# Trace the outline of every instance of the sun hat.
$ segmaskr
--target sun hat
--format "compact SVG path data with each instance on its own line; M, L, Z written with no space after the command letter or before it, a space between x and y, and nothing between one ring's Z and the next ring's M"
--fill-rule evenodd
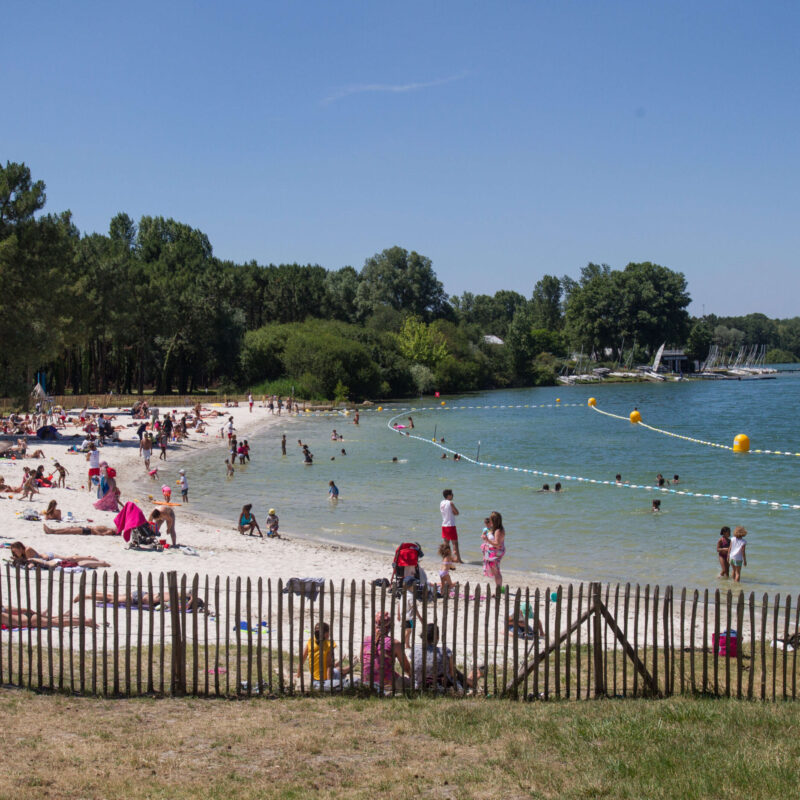
M276 512L274 508L270 508L268 513L271 515L275 514Z
M179 470L179 474L185 474L185 468L184 470L183 468Z

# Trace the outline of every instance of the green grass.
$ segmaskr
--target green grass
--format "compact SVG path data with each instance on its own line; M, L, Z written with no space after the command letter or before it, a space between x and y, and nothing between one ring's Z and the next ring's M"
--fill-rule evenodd
M767 704L697 698L573 703L519 703L484 700L301 698L251 702L187 699L104 700L37 695L17 690L0 690L0 746L25 768L0 773L0 796L24 800L47 797L187 798L389 798L426 797L481 798L768 798L797 796L797 765L800 754L800 711L791 704Z

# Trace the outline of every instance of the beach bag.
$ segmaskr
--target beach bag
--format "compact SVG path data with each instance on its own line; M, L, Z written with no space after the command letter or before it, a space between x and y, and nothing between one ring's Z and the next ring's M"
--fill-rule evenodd
M719 656L729 658L736 658L738 655L738 639L736 630L722 631L719 635L712 633L712 643L714 650Z

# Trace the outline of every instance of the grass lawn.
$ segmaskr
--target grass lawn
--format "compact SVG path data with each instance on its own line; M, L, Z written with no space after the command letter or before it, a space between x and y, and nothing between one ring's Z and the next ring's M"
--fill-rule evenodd
M29 798L265 798L522 798L767 798L799 796L800 705L692 698L529 704L498 700L437 698L395 699L313 698L257 699L246 701L175 699L110 700L39 695L5 688L0 691L0 743L8 767L0 773L0 797Z

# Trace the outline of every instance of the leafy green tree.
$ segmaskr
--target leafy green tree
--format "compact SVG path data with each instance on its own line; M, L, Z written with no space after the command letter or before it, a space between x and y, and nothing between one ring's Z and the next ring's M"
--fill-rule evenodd
M356 305L362 318L371 314L382 305L387 305L399 311L416 315L422 318L432 318L445 312L447 297L441 283L437 278L430 259L417 253L396 246L387 249L366 260L360 276L361 280L356 293Z
M693 325L688 336L686 346L686 353L690 358L695 359L701 362L707 358L713 338L713 332L711 328L705 320L698 320Z
M561 281L556 276L546 275L535 284L531 301L533 322L534 327L551 331L559 331L563 326L562 297Z
M432 369L449 354L444 336L433 327L427 324L417 317L411 315L404 322L400 331L397 335L397 342L400 353L412 363L422 364Z
M63 330L69 320L67 283L78 233L71 221L70 214L34 216L46 205L45 184L41 181L32 181L30 170L25 164L7 162L5 167L0 166L0 295L3 312L0 316L0 339L3 343L1 357L3 390L24 398L33 384L33 372L55 358L63 348Z
M327 272L324 281L324 297L321 311L324 318L341 320L346 322L355 323L358 319L358 309L356 301L360 278L358 273L352 266L346 266L338 270Z

